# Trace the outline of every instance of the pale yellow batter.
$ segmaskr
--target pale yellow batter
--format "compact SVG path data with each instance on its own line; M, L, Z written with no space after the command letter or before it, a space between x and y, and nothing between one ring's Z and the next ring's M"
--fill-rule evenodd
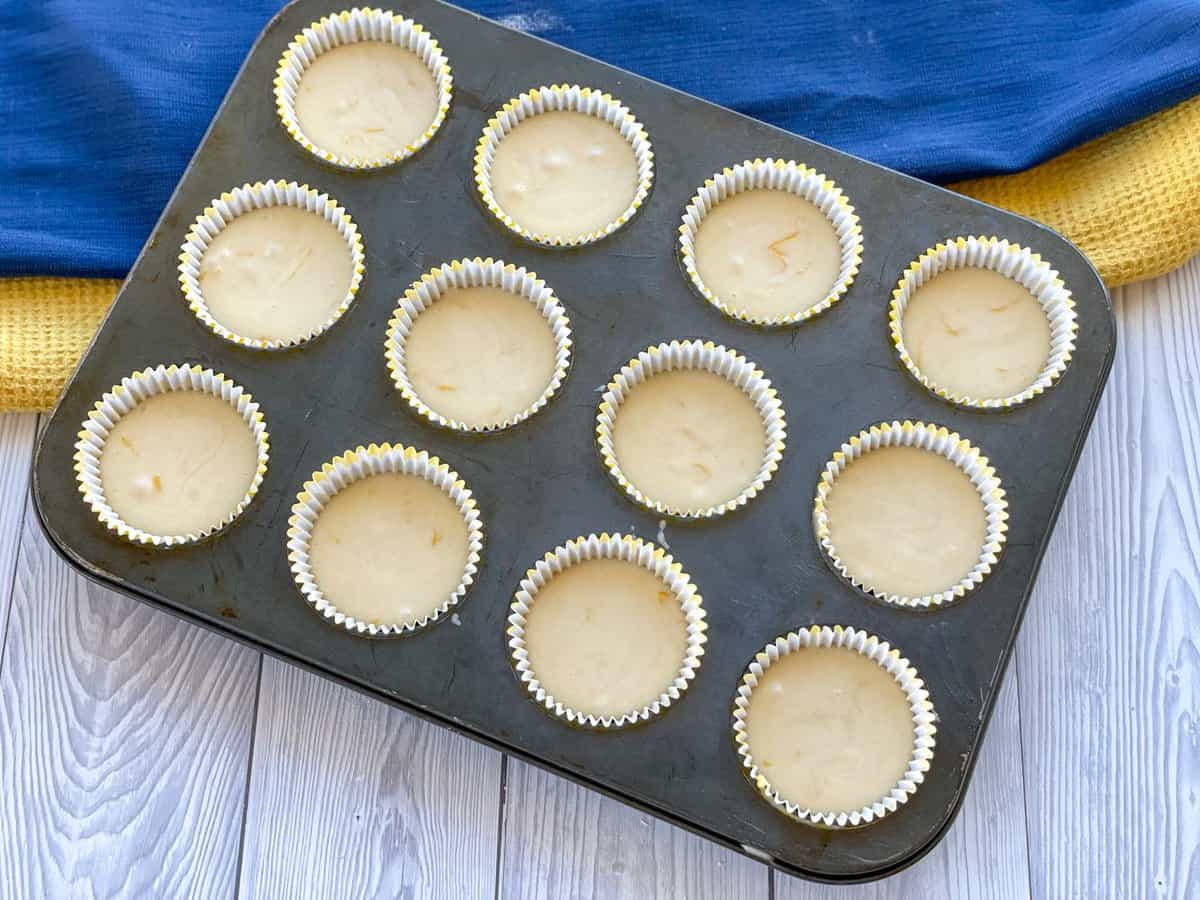
M258 467L257 445L249 424L227 403L218 397L195 391L173 391L152 396L136 406L115 424L100 454L100 477L106 500L124 522L155 536L177 536L198 533L220 524L246 496Z
M431 408L445 417L474 426L496 425L524 411L541 397L554 375L556 347L553 333L548 322L530 300L494 286L450 289L416 318L405 343L406 370L417 395Z
M826 298L837 282L841 264L841 247L834 226L816 206L785 190L756 189L732 195L714 206L700 224L695 241L695 257L698 275L711 292L724 304L763 319L805 311Z
M802 807L819 812L852 812L886 797L905 773L914 751L915 731L906 695L890 674L873 661L848 648L810 647L786 655L770 666L751 695L746 722L749 751L753 759L778 795Z
M525 640L533 672L548 693L565 706L585 714L619 716L651 704L674 682L685 660L687 646L686 619L674 594L652 573L632 562L600 559L582 562L553 577L536 596L525 625Z
M439 108L435 77L417 55L388 41L364 41L340 46L319 55L302 76L296 93L295 114L301 130L314 145L344 158L381 159L413 144L432 124Z
M318 215L289 205L255 209L236 218L214 238L200 260L199 284L211 317L237 335L264 340L284 340L300 338L323 325L347 296L353 273L353 258L348 245L335 226Z
M895 446L872 450L849 464L835 482L826 502L830 539L838 556L851 575L867 586L894 595L916 597L948 590L966 576L977 563L986 537L986 511L982 499L966 474L945 457L919 448Z
M632 146L613 125L595 117L574 111L553 111L526 118L498 143L490 173L495 200L504 212L533 234L574 239L599 230L616 220L631 204L638 187L637 161Z
M398 474L380 474L355 482L334 496L316 518L309 546L313 575L326 600L341 611L361 621L383 625L407 625L431 613L451 596L465 573L469 541L467 525L452 499L435 485L421 477Z
M677 512L705 510L735 498L754 481L763 462L766 441L763 421L751 398L728 380L711 372L699 370L678 370L654 375L631 390L615 416L613 445L619 466L627 479L652 501L662 502Z
M965 268L942 272L914 292L907 305L902 321L904 345L921 372L937 385L959 395L980 399L998 399L1016 395L1032 384L1046 365L1050 350L1050 325L1042 306L1027 288L999 273L984 268Z

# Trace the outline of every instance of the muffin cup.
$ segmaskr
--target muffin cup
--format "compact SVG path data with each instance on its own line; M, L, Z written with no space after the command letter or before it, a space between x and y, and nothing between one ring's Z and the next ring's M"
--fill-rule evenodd
M452 96L453 80L450 66L437 41L418 24L393 12L379 9L355 8L321 18L295 36L280 59L273 84L277 113L285 130L303 148L328 164L349 170L368 170L386 167L404 160L418 152L439 130L447 115ZM423 62L433 76L437 97L438 109L432 122L415 142L378 158L344 157L316 145L304 134L296 114L296 96L302 76L320 55L336 47L366 41L378 41L394 44L412 52Z
M84 501L108 530L133 543L162 548L170 548L197 543L216 534L233 523L256 495L265 476L269 459L269 439L262 413L250 394L223 375L197 365L171 364L137 371L126 377L98 400L83 423L75 445L74 468L79 489ZM101 456L109 435L117 422L142 402L153 396L178 391L192 391L217 397L237 412L254 436L257 449L257 470L245 495L236 507L219 522L198 532L181 535L155 535L126 523L106 500L100 473Z
M422 276L407 289L389 323L385 344L385 359L394 384L411 408L422 418L434 424L457 431L476 433L493 433L516 425L542 409L561 387L570 365L572 342L568 316L550 287L533 272L491 258L483 259L477 257L445 263ZM544 317L555 341L555 368L550 381L540 397L523 411L500 422L486 425L470 425L444 416L431 408L416 392L407 373L405 356L407 337L416 319L448 290L483 286L494 287L528 300Z
M759 493L771 479L781 460L786 440L786 425L783 407L772 384L755 365L735 351L707 340L676 341L650 347L631 360L608 382L599 407L596 423L596 442L604 468L628 497L641 506L655 513L679 519L700 519L717 517L743 506ZM719 505L701 510L680 510L647 496L627 479L621 470L614 448L614 427L620 408L631 391L653 375L676 370L703 370L719 375L734 384L751 398L761 416L765 434L765 450L763 460L755 479L737 496Z
M511 100L487 122L476 148L474 167L475 180L481 200L486 208L509 229L531 242L548 247L572 247L593 243L611 234L628 222L643 204L651 189L654 173L652 148L645 130L625 106L608 94L595 89L573 85L540 86ZM632 202L616 219L600 229L583 235L558 235L534 233L518 223L500 207L495 197L491 180L491 171L496 151L501 140L521 122L533 116L550 111L573 111L588 114L609 123L628 141L634 151L638 173L638 185Z
M920 609L942 606L956 601L981 583L997 563L1007 537L1008 505L1000 480L986 458L966 440L942 426L931 424L893 421L876 425L851 437L825 465L818 482L813 508L814 534L828 564L852 586L877 599L892 605ZM923 449L946 458L968 476L984 504L986 523L985 538L975 567L954 586L940 592L914 597L890 594L863 583L850 573L842 563L831 540L826 503L839 475L858 458L871 451L890 446L903 446Z
M263 350L282 350L300 346L323 334L343 316L355 299L365 273L365 257L362 237L350 217L332 198L305 185L272 180L241 186L215 199L193 223L181 248L178 268L180 285L190 309L206 327L221 338L244 347ZM260 209L287 205L311 213L334 225L345 241L353 264L353 274L345 297L321 325L298 337L266 340L238 334L216 320L210 313L199 282L202 258L216 236L239 216Z
M511 604L507 631L510 659L516 675L538 705L551 715L573 726L601 730L616 729L648 721L660 715L681 697L698 670L704 651L707 626L701 597L680 564L654 544L637 537L605 534L577 538L557 547L527 571ZM557 701L539 682L525 645L525 625L538 593L552 578L571 567L586 561L600 559L622 560L639 566L655 575L676 596L687 623L687 651L676 678L653 703L617 716L588 714L570 708Z
M889 327L892 342L901 361L909 373L927 389L941 399L958 406L982 410L1006 409L1021 405L1040 395L1054 384L1067 368L1074 350L1078 327L1074 300L1057 273L1040 255L1016 244L994 237L958 237L928 250L909 265L893 292L889 310ZM978 399L942 388L921 371L904 346L903 319L909 301L917 289L940 273L969 267L989 269L1016 281L1030 291L1043 308L1050 326L1050 351L1045 365L1033 383L1017 394L1002 398Z
M814 626L779 637L756 655L743 676L734 699L732 728L736 751L740 759L743 773L767 802L776 810L803 824L832 829L848 829L868 825L893 812L913 795L929 770L935 747L936 715L924 683L913 666L894 649L874 635L848 626ZM849 811L829 811L804 808L781 796L759 769L751 753L746 724L752 695L765 671L782 657L807 648L843 648L872 660L889 674L905 693L911 712L914 730L913 750L905 773L888 794L868 806Z
M401 636L421 629L439 620L460 603L475 580L483 547L483 526L474 497L456 471L428 452L398 444L359 446L332 459L311 475L296 498L288 521L287 542L288 558L295 583L307 603L328 622L358 636L380 638ZM341 611L323 595L313 573L310 555L312 533L320 513L335 495L356 482L381 474L399 474L423 478L436 486L455 503L468 530L468 553L463 575L457 586L433 612L408 623L379 623L362 621Z
M781 326L801 323L828 309L846 293L856 277L861 262L863 239L858 217L845 195L834 182L804 164L769 158L747 161L713 175L693 196L685 210L679 230L679 253L682 266L695 290L710 303L729 316L747 323L763 326ZM754 189L769 189L789 192L811 203L823 213L835 230L842 251L838 278L825 297L805 310L769 317L758 316L723 301L705 284L698 271L695 256L695 244L702 221L717 204L728 197Z

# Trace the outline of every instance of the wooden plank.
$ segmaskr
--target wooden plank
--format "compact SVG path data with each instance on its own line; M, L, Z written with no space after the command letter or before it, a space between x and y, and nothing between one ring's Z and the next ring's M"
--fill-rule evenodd
M258 661L256 653L83 581L47 545L29 508L22 530L0 691L0 897L129 896L230 896L235 885Z
M510 900L545 900L605 898L719 900L767 900L769 893L767 868L725 848L545 771L509 758L498 896Z
M1160 280L1118 291L1119 343L1114 370L1050 549L1018 643L1031 873L1035 896L1200 897L1200 424L1200 259L1184 268Z
M481 898L494 896L502 755L458 735L281 662L264 658L244 845L240 893L245 897L410 897Z
M775 900L812 900L835 897L874 898L921 898L925 900L959 900L966 897L1000 900L1028 897L1029 881L1022 781L1018 687L1014 661L1006 675L962 809L945 838L923 860L889 879L860 886L832 886L802 881L777 871L773 873Z
M25 498L28 487L34 440L37 424L37 415L32 413L16 414L0 414L0 647L3 648L22 522L26 507ZM0 665L4 652L0 649Z

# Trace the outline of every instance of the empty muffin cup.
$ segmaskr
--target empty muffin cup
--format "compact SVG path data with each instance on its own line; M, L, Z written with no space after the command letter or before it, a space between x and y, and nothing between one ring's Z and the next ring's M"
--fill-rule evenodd
M628 535L590 534L557 547L527 571L512 602L506 631L513 670L539 708L568 724L598 730L616 729L649 721L679 701L698 670L704 650L706 625L702 599L679 563L652 543Z
M197 365L161 365L132 373L98 400L82 425L75 448L74 469L83 501L109 531L131 542L163 549L193 544L211 537L234 522L256 496L268 467L269 441L262 413L250 394L223 375Z
M474 497L457 472L428 452L386 443L356 448L333 458L314 473L297 496L288 522L287 549L292 575L305 601L330 624L362 637L392 637L408 634L438 621L459 604L476 578L483 545L483 527Z
M642 206L652 186L654 154L645 130L626 107L607 93L574 84L538 87L506 103L486 124L475 153L474 177L482 203L504 226L531 242L550 247L573 247L598 241L624 226Z
M305 185L274 180L244 185L218 197L194 221L181 248L178 270L180 286L190 309L205 327L227 341L250 349L281 350L305 345L327 331L347 312L356 297L366 269L362 237L347 212L329 196Z
M936 396L954 405L983 410L1005 409L1025 404L1051 387L1064 373L1073 354L1078 327L1075 303L1056 270L1033 251L997 237L959 237L926 251L908 267L894 291L889 310L890 336L900 360L910 374Z
M914 667L896 649L867 632L843 626L813 626L778 637L757 654L740 681L733 704L733 737L743 773L771 807L799 823L830 829L847 829L869 825L900 808L918 789L930 768L935 749L936 715L923 681Z
M355 8L324 17L295 36L280 59L273 86L277 113L287 133L305 150L332 166L354 170L369 170L389 166L409 158L427 144L442 126L451 103L453 84L450 66L437 41L420 25L393 12L379 9Z
M694 195L685 210L679 230L678 247L682 266L694 290L727 315L758 326L795 325L822 313L844 296L857 274L862 256L863 235L857 214L842 191L831 179L801 163L770 158L747 161L712 175Z

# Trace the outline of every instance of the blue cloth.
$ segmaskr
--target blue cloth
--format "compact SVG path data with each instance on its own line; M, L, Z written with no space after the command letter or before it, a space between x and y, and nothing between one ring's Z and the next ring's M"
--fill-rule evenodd
M869 159L933 180L1018 170L1200 92L1200 5L1194 0L1145 0L1136 4L1086 0L957 0L858 0L679 3L638 0L458 0L477 12ZM130 266L257 33L281 4L276 0L31 0L0 0L0 274L123 275Z

